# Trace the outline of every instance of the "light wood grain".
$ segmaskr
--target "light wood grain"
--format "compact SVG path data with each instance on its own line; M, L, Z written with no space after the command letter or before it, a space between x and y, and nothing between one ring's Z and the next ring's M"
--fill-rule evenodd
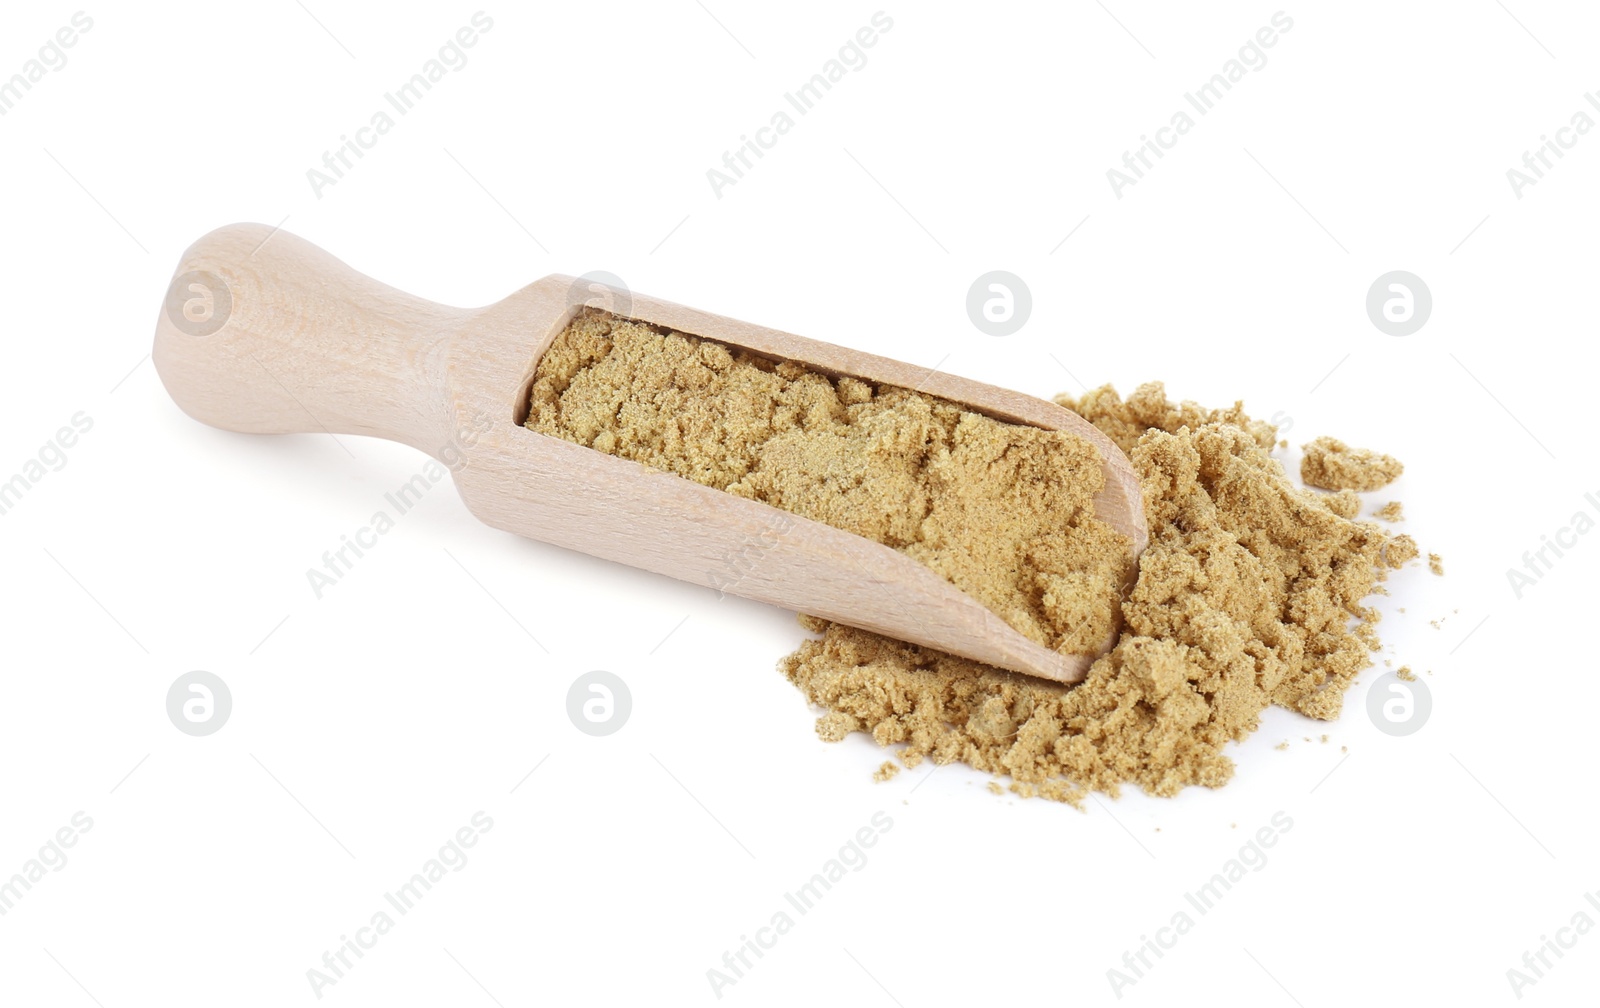
M186 250L174 277L205 273L223 283L231 308L215 333L175 317L173 304L206 296L206 281L170 295L157 322L153 358L168 392L184 411L206 424L241 432L362 434L406 443L452 466L461 496L474 515L495 528L946 651L1011 670L1064 682L1080 680L1094 656L1060 655L1028 639L933 571L889 547L635 463L520 427L532 374L539 358L587 297L604 297L630 317L841 375L917 389L1003 420L1080 433L1100 449L1107 484L1096 498L1097 515L1129 536L1137 557L1148 540L1137 478L1117 447L1074 413L1042 400L908 364L738 321L634 293L598 289L562 275L547 277L484 309L458 309L421 300L365 277L307 241L262 225L240 224L213 231Z

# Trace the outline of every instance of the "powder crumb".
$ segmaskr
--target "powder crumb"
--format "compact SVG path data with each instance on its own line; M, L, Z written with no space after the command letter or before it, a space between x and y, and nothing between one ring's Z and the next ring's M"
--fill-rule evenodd
M1416 681L1417 677L1412 671L1409 666L1402 666L1395 674L1400 680L1411 682Z
M1374 512L1374 516L1387 522L1399 522L1404 520L1403 506L1400 501L1390 501Z
M1290 747L1289 740L1284 740L1273 748L1280 751L1287 751Z
M1428 553L1428 564L1430 572L1437 576L1443 576L1444 572L1441 555L1435 553Z
M1391 569L1398 569L1406 563L1419 557L1420 551L1415 541L1408 535L1402 534L1389 539L1385 552L1385 562Z
M1320 738L1321 743L1326 744L1330 741L1330 736L1327 734L1322 734Z
M900 771L900 766L891 761L884 761L877 769L873 775L874 780L880 782L886 782L897 776Z
M1341 745L1341 753L1348 753L1349 750L1347 745Z
M740 497L756 500L899 550L940 574L1028 638L1062 654L1100 655L1114 635L1122 592L1132 568L1128 538L1095 517L1093 496L1104 486L1101 455L1090 441L1072 433L1003 422L918 391L822 374L794 362L776 363L744 350L586 308L558 335L540 359L529 394L527 428L657 468Z
M996 795L1004 795L1004 790L999 782L992 780L987 783L987 787L990 792Z
M1301 477L1307 485L1333 490L1373 491L1387 485L1403 473L1403 465L1393 457L1365 449L1354 448L1332 437L1320 437L1303 446Z
M840 742L853 731L859 730L861 724L854 718L847 714L835 711L827 714L818 719L815 726L816 732L820 739L827 742Z
M1036 796L1081 805L1091 790L1115 796L1129 783L1155 796L1173 796L1187 786L1221 787L1235 772L1225 747L1257 731L1264 708L1274 704L1323 721L1338 717L1345 692L1373 659L1378 613L1364 602L1387 573L1382 561L1389 538L1377 525L1343 518L1326 505L1327 495L1294 487L1270 451L1276 432L1235 408L1219 411L1167 402L1161 384L1151 382L1125 401L1107 386L1078 399L1058 396L1127 450L1140 477L1151 534L1136 583L1122 605L1123 629L1116 647L1096 662L1074 688L1037 680L834 623L781 662L782 671L811 702L831 713L846 712L881 745L904 745L901 758L913 753L1009 777Z

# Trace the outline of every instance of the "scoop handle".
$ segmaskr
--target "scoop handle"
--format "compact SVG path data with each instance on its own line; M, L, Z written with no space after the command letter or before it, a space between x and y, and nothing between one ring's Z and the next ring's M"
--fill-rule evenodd
M468 312L414 297L371 279L301 238L263 224L235 224L218 229L197 240L180 259L158 316L152 358L168 393L187 414L214 427L249 433L317 433L374 435L430 451L449 436L448 404L443 401L444 354Z

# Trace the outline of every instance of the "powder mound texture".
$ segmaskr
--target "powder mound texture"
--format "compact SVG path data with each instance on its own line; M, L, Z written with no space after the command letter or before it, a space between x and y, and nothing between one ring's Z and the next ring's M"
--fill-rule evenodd
M1128 449L1140 477L1152 539L1124 608L1121 639L1076 688L1046 683L852 628L807 618L806 625L820 632L779 666L812 702L827 710L816 726L821 738L835 741L854 731L869 733L881 746L902 745L903 763L959 761L1012 780L1011 791L1079 804L1090 790L1116 794L1126 782L1167 797L1190 785L1222 786L1234 773L1223 746L1256 730L1263 710L1273 703L1321 720L1337 717L1346 688L1371 661L1377 613L1362 603L1385 575L1385 535L1376 524L1354 521L1329 506L1337 498L1294 487L1270 452L1276 431L1247 417L1239 406L1217 412L1168 402L1160 383L1143 385L1125 402L1108 386L1076 400L1058 397Z
M1272 451L1277 432L1272 424L1253 420L1245 415L1241 401L1226 409L1208 409L1190 401L1174 404L1168 400L1162 382L1151 382L1140 386L1124 401L1110 385L1086 393L1080 400L1063 393L1054 397L1056 403L1085 417L1130 455L1148 430L1156 429L1174 433L1184 427L1195 429L1210 423L1226 423L1242 429L1264 451Z
M1340 517L1352 519L1359 514L1361 507L1361 500L1358 494L1351 490L1343 490L1324 495L1321 498L1324 505Z
M1403 465L1393 457L1368 450L1351 447L1332 437L1320 437L1302 447L1301 478L1307 485L1333 490L1373 491L1387 485L1403 473Z
M1072 434L1000 422L944 400L910 390L827 376L791 362L777 363L725 345L588 309L576 316L541 358L531 390L527 427L792 512L900 550L942 575L1031 639L1065 654L1098 654L1113 635L1131 550L1127 538L1094 516L1093 497L1103 486L1101 459L1091 442Z

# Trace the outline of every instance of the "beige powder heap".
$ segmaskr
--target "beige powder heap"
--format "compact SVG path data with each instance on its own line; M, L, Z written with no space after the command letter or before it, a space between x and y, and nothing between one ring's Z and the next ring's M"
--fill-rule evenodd
M1060 403L1089 419L1129 454L1140 479L1151 536L1135 584L1121 604L1122 636L1077 687L1062 686L812 617L801 621L821 634L780 663L783 673L824 713L816 729L829 742L863 731L884 746L898 746L901 764L962 762L1010 780L1013 793L1079 803L1091 790L1115 794L1129 782L1155 795L1172 795L1188 785L1221 786L1234 772L1223 748L1257 730L1262 712L1273 703L1321 720L1338 716L1346 688L1371 661L1378 613L1364 605L1388 571L1419 555L1415 542L1353 519L1361 507L1347 467L1399 474L1399 462L1324 440L1331 495L1293 487L1271 452L1277 431L1234 406L1220 411L1169 402L1158 382L1123 400L1109 387ZM899 548L944 574L1032 637L1064 650L1091 647L1111 624L1125 540L1093 519L1090 497L1102 485L1093 449L1077 438L994 421L929 396L777 364L700 339L593 312L580 314L540 361L527 426L787 509ZM887 762L873 776L894 776Z
M1167 402L1162 385L1152 382L1123 402L1109 387L1063 403L1092 421L1128 452L1141 479L1151 538L1124 609L1121 640L1075 688L1046 683L845 626L810 620L823 637L804 644L780 666L810 700L828 710L816 727L826 741L865 731L883 746L901 745L905 764L959 762L1012 779L1011 791L1079 804L1090 790L1116 794L1125 782L1166 797L1189 785L1222 786L1233 774L1224 746L1251 734L1271 703L1323 720L1338 716L1346 688L1370 663L1378 614L1363 603L1385 574L1416 552L1409 540L1395 547L1376 524L1351 521L1341 497L1294 488L1269 454L1276 430L1246 417L1238 405L1220 412Z
M540 359L530 396L527 427L795 513L900 550L939 573L1026 636L1064 654L1097 654L1112 637L1131 552L1127 538L1095 517L1092 498L1103 486L1100 456L1091 443L1076 435L997 421L933 396L844 377L835 379L792 363L778 363L717 343L589 309L576 316Z

